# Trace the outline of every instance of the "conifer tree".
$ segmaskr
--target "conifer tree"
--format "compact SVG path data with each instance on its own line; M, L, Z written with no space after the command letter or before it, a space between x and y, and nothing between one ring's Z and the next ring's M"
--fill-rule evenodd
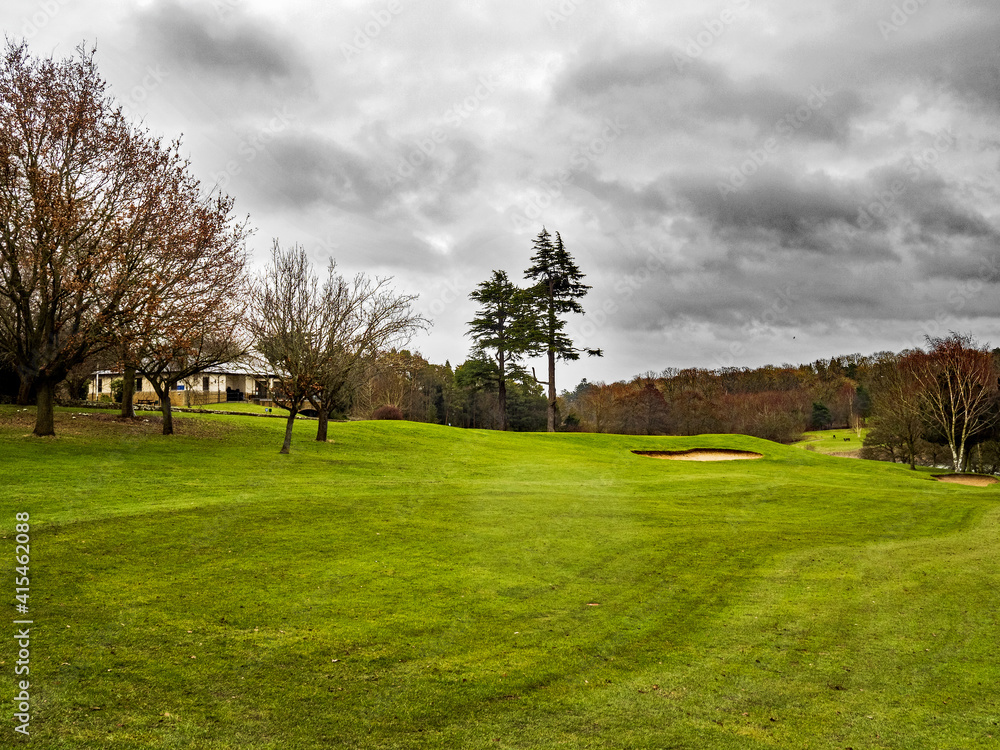
M539 342L533 345L531 353L546 354L548 362L548 381L536 381L548 387L548 413L547 428L549 432L555 431L557 422L557 408L555 378L555 363L558 358L567 361L578 360L581 352L585 352L591 356L604 356L600 349L577 349L565 332L566 321L563 316L568 313L584 313L580 300L591 287L582 283L583 275L566 249L558 231L554 242L545 227L533 241L534 253L531 259L532 265L525 271L525 278L536 282L529 290L540 319Z
M491 278L479 284L469 297L481 305L474 319L468 323L470 327L469 334L475 343L475 352L487 353L496 363L495 375L496 379L500 430L508 430L506 384L508 377L526 374L519 363L520 358L533 347L540 344L538 320L531 299L526 292L512 283L504 271L494 271Z

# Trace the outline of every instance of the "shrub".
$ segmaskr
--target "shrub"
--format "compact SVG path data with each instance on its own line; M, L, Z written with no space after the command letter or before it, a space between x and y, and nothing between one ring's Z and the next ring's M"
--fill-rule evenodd
M403 414L398 407L391 405L383 405L374 411L371 418L375 420L403 420Z
M110 385L112 402L116 403L121 403L123 398L124 382L122 378L117 378L112 380Z

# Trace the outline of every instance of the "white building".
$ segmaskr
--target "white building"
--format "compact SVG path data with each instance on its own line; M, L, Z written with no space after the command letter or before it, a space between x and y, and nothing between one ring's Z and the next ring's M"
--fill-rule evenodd
M255 401L268 400L274 378L262 376L237 365L231 365L223 369L209 370L178 382L169 394L173 406L190 406L233 401ZM124 376L121 371L101 370L94 373L88 386L88 401L112 400L111 382ZM159 399L148 379L137 373L133 404L159 404Z

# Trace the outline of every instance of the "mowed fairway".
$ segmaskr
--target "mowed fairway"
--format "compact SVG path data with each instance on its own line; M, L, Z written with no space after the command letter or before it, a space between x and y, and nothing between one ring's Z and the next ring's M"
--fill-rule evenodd
M56 439L30 438L33 413L0 406L2 579L13 604L15 512L31 515L31 739L23 742L13 731L15 643L7 636L0 654L0 696L6 708L0 745L63 748L317 749L322 748L974 748L998 746L1000 489L946 485L900 466L832 457L736 435L665 438L570 434L504 434L402 422L331 424L331 444L314 443L314 422L297 424L292 456L279 456L282 420L178 414L174 437L157 436L155 422L129 426L73 409L59 412ZM716 463L653 460L630 451L699 448L757 451L764 459Z

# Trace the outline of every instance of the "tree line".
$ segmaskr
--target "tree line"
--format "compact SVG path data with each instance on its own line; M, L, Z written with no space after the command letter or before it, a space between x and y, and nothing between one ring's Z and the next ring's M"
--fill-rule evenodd
M669 368L613 383L581 381L574 389L561 391L554 406L558 430L640 435L745 434L785 443L798 441L804 431L836 428L855 444L863 439L862 457L918 465L951 466L954 471L1000 472L1000 350L978 344L970 335L954 332L945 337L929 337L925 349L837 356L805 364L717 369ZM491 359L475 348L467 361L455 368L433 365L406 351L409 388L396 387L402 412L408 419L502 430L496 356ZM536 380L522 372L508 373L508 411L511 387L516 389L516 419L506 422L510 429L541 429L543 411L552 414Z

